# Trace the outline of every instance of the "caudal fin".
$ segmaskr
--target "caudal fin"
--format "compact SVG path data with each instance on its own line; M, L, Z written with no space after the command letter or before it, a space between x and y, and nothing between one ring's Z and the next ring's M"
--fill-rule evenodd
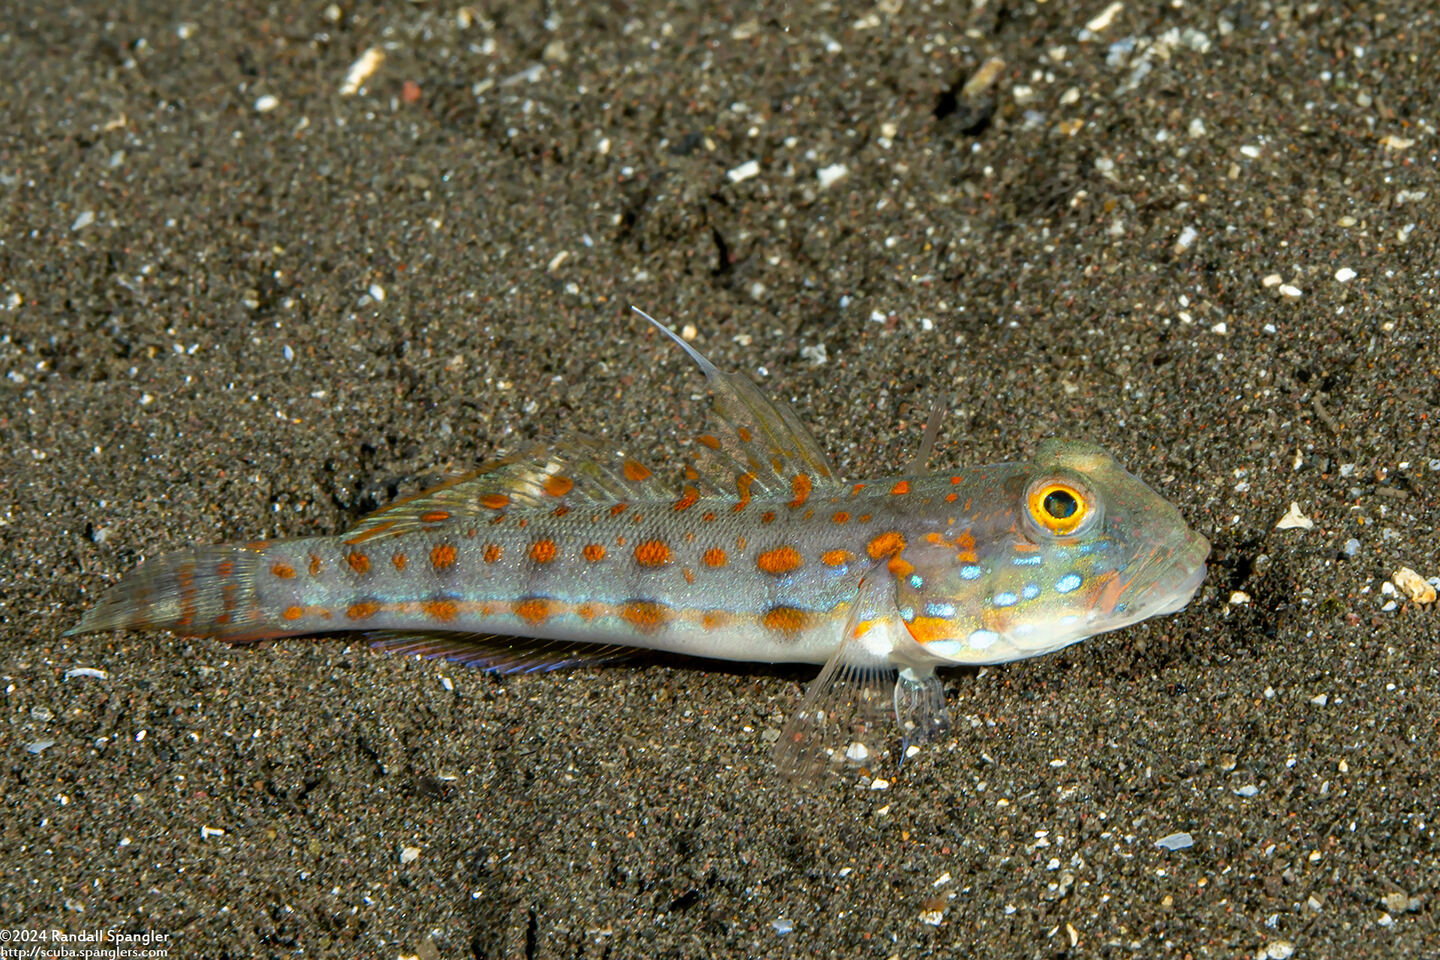
M79 624L65 632L65 636L117 629L167 629L184 635L221 637L232 642L259 639L274 633L263 621L254 586L264 554L241 545L195 546L151 559L130 573L83 616Z

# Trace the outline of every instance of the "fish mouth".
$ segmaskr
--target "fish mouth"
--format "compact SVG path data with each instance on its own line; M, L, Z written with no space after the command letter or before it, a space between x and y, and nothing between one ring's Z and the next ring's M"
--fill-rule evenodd
M1162 561L1155 563L1158 575L1137 599L1132 608L1143 613L1145 617L1171 614L1185 607L1193 597L1207 574L1206 560L1212 547L1206 538L1193 530L1187 530L1184 542Z

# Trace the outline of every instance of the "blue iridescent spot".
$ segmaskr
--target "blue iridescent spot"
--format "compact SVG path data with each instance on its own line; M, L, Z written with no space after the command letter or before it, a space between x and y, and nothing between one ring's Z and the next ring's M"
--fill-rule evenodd
M1006 591L993 595L992 602L996 607L1007 607L1013 605L1018 602L1017 596L1013 593Z
M976 565L965 565L960 568L959 574L962 579L969 580L974 580L979 578L982 572L980 567Z
M923 586L923 577L918 574L910 574L909 581L911 587L918 589Z
M926 605L926 617L943 618L948 619L954 617L956 608L954 604L948 603L935 603L933 602Z
M1042 562L1042 557L1036 553L1031 555L1020 555L1012 557L1011 561L1013 565L1020 566L1025 566L1040 565Z
M913 607L906 606L899 609L902 620L908 623L913 621L915 617L915 612Z
M1056 581L1055 588L1057 593L1065 594L1073 591L1079 588L1082 582L1080 575L1072 572L1061 577Z
M1039 595L1040 591L1038 584L1032 583L1027 583L1022 590L1022 597L1027 600L1033 599Z

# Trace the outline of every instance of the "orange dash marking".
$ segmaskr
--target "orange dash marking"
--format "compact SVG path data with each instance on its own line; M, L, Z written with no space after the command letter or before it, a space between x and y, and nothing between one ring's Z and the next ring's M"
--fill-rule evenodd
M603 545L596 543L590 543L584 547L582 553L586 560L592 562L599 562L605 557L606 551Z
M448 600L427 600L422 603L422 608L427 616L441 622L449 622L454 620L458 614L458 607L455 602Z
M623 466L623 474L627 480L638 483L646 479L651 475L651 471L645 466L634 460L625 460Z
M281 562L276 562L271 566L271 571L274 576L284 579L289 579L295 577L295 570L291 565Z
M897 578L903 578L914 572L915 568L912 564L899 556L892 556L886 565L892 575Z
M754 437L752 433L747 427L739 427L737 431L740 440L746 443L750 443Z
M446 520L450 518L450 512L443 510L432 510L420 515L420 521L428 523L437 523Z
M627 509L627 504L619 503L610 508L610 512L611 516L617 516Z
M405 553L396 551L392 557L392 564L397 572L403 572L408 564L408 557Z
M380 607L378 603L371 601L363 601L352 604L347 608L346 615L349 619L356 620L368 619L379 611Z
M571 478L560 475L553 475L546 480L543 486L544 493L554 497L561 497L568 493L574 486L574 482Z
M901 534L895 531L887 531L876 536L868 543L867 550L872 559L876 559L897 554L905 548L906 542Z
M676 512L687 510L699 500L699 491L693 486L687 485L683 488L682 497L673 504L673 508Z
M807 624L809 617L805 611L793 607L783 606L776 606L768 609L761 615L760 622L768 629L781 632L792 633L803 629Z
M218 563L215 568L215 575L221 578L228 578L232 576L234 572L234 562L229 560L225 560Z
M702 613L701 618L701 624L707 630L713 630L727 625L731 622L732 617L728 612L720 610L709 610Z
M712 547L704 552L702 559L705 564L711 567L724 567L728 562L728 558L726 553L723 549Z
M447 570L455 565L457 554L455 546L450 544L438 544L431 550L430 557L432 567L437 571Z
M493 543L488 543L485 548L483 554L483 560L487 563L495 563L501 558L503 551L500 545Z
M533 597L518 602L514 605L513 612L532 626L542 623L551 615L550 602L544 598Z
M958 494L953 491L949 493L944 498L946 502L955 502L958 498Z
M776 514L772 511L766 511L761 517L762 524L770 524L775 520Z
M738 512L744 509L751 500L751 487L757 476L752 472L747 472L737 477L736 486L740 499L733 507L734 511Z
M790 508L797 508L804 504L813 490L813 483L807 474L802 473L792 477L792 490L795 497L789 503Z
M622 608L620 614L623 619L644 632L650 632L663 626L670 618L670 612L664 605L651 601L633 600L626 603Z
M552 511L552 516L559 518L559 517L563 517L570 512L570 508L562 503Z
M838 511L831 517L833 523L840 524L848 523L851 518L849 513L845 511Z
M702 434L697 437L698 442L707 447L713 450L719 450L721 447L721 442L715 436L707 434Z
M656 540L649 540L638 543L634 549L634 555L637 563L642 566L652 568L666 565L671 560L671 554L668 545L662 541Z
M854 556L850 551L842 549L833 549L822 554L820 558L822 563L834 567L844 566L852 560Z
M894 485L890 492L893 495L901 495L908 494L910 491L909 481L901 480Z
M508 506L510 499L508 495L497 493L490 493L480 496L479 501L483 507L493 510L499 510Z
M346 561L355 573L364 575L370 569L370 561L366 554L356 551L351 551L346 557Z
M318 575L323 567L323 562L320 556L315 554L311 554L308 570L310 575L314 576Z
M546 539L533 542L530 548L530 556L536 563L549 563L555 559L557 552L555 541Z
M696 581L696 576L693 570L687 567L683 569L682 573L684 578L688 584L692 584Z
M786 545L759 554L756 559L757 566L764 572L776 576L782 576L804 566L804 561L800 553L791 546Z
M294 621L299 619L305 614L302 607L293 605L286 608L282 614L283 618L290 621Z

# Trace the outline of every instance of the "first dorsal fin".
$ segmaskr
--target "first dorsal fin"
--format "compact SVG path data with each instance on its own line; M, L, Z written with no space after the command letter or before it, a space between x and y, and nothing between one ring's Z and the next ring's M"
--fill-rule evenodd
M705 455L697 461L695 483L704 493L737 491L743 501L755 495L793 495L796 502L803 502L811 490L838 489L842 482L821 447L787 403L768 398L743 375L723 372L675 333L637 307L631 307L682 348L705 374L713 395L715 428L697 438L696 447Z

